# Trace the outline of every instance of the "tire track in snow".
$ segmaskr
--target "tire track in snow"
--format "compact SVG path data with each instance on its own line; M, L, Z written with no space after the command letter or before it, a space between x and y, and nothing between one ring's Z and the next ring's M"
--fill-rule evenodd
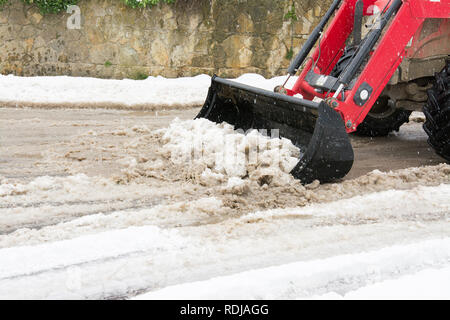
M93 256L81 261L70 261L62 265L50 260L48 255L38 255L40 260L49 260L49 265L34 273L0 281L0 296L22 296L44 298L52 297L123 298L140 292L158 289L171 285L214 277L280 263L324 258L340 253L352 253L379 248L397 243L410 243L441 235L449 236L449 221L445 209L427 201L427 207L410 214L401 210L409 210L407 206L397 205L397 198L390 201L397 206L385 208L385 213L374 211L380 204L354 211L365 199L353 198L354 207L346 206L347 215L309 216L302 208L272 216L268 210L249 220L248 213L275 205L280 207L332 201L338 199L388 189L411 189L419 185L433 185L450 182L448 164L433 167L413 168L387 173L376 172L364 175L369 169L362 170L360 178L331 185L322 185L299 195L289 193L289 189L271 188L264 193L260 188L247 195L223 195L219 189L211 189L209 195L198 189L195 181L190 183L192 194L181 194L179 181L163 180L158 182L178 195L185 202L172 207L160 206L161 214L150 213L154 208L146 210L132 209L121 213L113 210L106 215L92 214L63 223L57 222L58 216L43 216L42 221L56 221L54 225L37 229L19 230L0 238L4 246L11 246L18 250L25 245L47 245L116 229L125 229L131 226L155 225L160 228L177 229L183 238L181 247L171 250L163 247L141 251L129 248L127 252L117 254L109 247L103 248L107 257ZM45 131L48 137L39 137L27 142L28 146L38 140L49 140L47 148L61 156L74 147L84 146L78 150L93 154L114 142L117 158L127 155L138 158L142 152L149 154L153 152L146 139L127 149L126 145L139 137L138 133L120 137L114 134L119 122L109 124L104 133L87 140L86 133L95 126L70 131L67 124L52 132ZM23 203L29 201L37 202L49 199L63 203L97 198L102 201L118 194L128 198L140 191L136 185L103 185L94 177L87 183L69 184L69 190L59 189L45 190L46 184L40 189L30 189L28 194L0 198L4 200ZM386 155L373 147L383 147L383 142L370 142L370 149L366 140L358 140L356 149L366 145L364 154L371 161L359 162L369 168L388 169L393 167L393 158L388 159L388 165L377 163ZM187 198L194 200L208 195L235 205L233 216L221 206L215 207L208 203L191 207ZM82 162L76 161L69 172L99 174L90 167L96 163L92 158ZM30 167L30 175L36 171L61 166L61 170L69 168L57 157L50 157L50 162L42 164L39 168ZM418 166L425 161L418 162L400 150L401 167ZM116 117L128 121L124 126L125 134L144 120L130 119L122 113ZM170 115L165 120L156 117L150 121L146 118L145 123L151 128L161 127L170 122ZM54 136L74 134L74 144L59 145ZM31 127L27 124L14 131L35 132L48 127L48 120L43 121L40 127ZM72 269L81 273L79 286L66 285L73 280ZM88 245L68 249L73 255L91 249ZM63 186L72 178L68 177L55 177L57 183ZM100 164L118 171L123 168L112 162ZM140 188L154 186L144 175ZM77 117L80 111L73 113L63 111L64 116ZM37 207L41 214L46 214L46 204ZM33 222L36 216L30 213L27 221ZM96 111L88 116L102 119ZM84 212L81 208L72 208L76 214ZM14 117L21 117L20 111L14 110ZM341 204L327 208L332 212ZM319 209L315 204L310 210ZM208 207L210 211L201 211ZM136 211L142 211L141 217Z

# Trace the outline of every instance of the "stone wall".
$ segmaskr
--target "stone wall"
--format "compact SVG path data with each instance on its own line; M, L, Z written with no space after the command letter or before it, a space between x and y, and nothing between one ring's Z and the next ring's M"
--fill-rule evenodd
M37 8L24 4L19 0L11 0L10 4L0 10L0 73L26 76L51 75L90 76L106 78L139 78L145 75L160 75L168 77L189 76L204 73L210 74L215 73L228 77L234 77L244 73L255 72L267 77L282 74L289 63L288 52L292 44L296 52L320 17L328 7L329 1L306 0L296 0L297 23L284 18L291 5L291 0L179 0L173 5L162 5L141 10L128 8L118 0L82 0L78 3L81 10L81 29L67 29L68 12L42 16Z

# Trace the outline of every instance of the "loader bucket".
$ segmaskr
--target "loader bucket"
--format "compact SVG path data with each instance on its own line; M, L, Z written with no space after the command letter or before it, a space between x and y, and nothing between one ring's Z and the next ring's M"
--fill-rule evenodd
M291 172L294 177L307 184L317 179L321 182L330 182L344 177L351 169L354 158L353 150L340 115L332 109L324 102L318 103L307 100L292 97L230 81L214 76L206 101L196 118L204 118L217 123L226 122L238 129L246 130L251 129L278 129L280 136L291 140L301 151L302 155L298 163Z

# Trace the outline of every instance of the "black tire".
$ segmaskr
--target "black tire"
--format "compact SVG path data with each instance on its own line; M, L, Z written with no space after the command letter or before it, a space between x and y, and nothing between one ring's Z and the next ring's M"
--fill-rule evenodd
M449 86L450 82L450 64L448 60L443 70L435 75L435 81L432 88L427 91L428 95L428 100L423 109L423 111L426 117L426 121L423 126L424 130L429 136L428 142L432 148L433 147L437 154L450 161L450 90Z
M355 133L357 135L374 137L381 136L386 136L393 131L399 131L400 126L408 122L411 112L402 108L396 108L388 98L389 97L379 97L370 111L362 123L358 127ZM344 53L335 66L330 75L337 77L343 72L350 62L353 55L356 51L356 47L350 46L351 47L346 47Z

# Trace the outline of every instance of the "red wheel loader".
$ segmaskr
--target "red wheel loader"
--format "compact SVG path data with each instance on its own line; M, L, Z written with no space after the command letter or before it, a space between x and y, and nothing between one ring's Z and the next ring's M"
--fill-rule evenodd
M450 43L450 0L335 0L288 68L288 78L301 71L293 88L285 88L286 83L277 87L271 92L214 76L206 101L198 116L219 123L225 121L241 129L278 129L281 136L290 139L303 153L291 174L305 183L315 181L328 182L343 178L350 170L354 160L354 155L348 134L353 132L369 136L386 135L408 121L410 113L414 110L423 110L426 116L424 127L429 136L429 144L445 159L450 160L450 98L449 85L450 69L449 65ZM304 98L296 98L297 93Z

